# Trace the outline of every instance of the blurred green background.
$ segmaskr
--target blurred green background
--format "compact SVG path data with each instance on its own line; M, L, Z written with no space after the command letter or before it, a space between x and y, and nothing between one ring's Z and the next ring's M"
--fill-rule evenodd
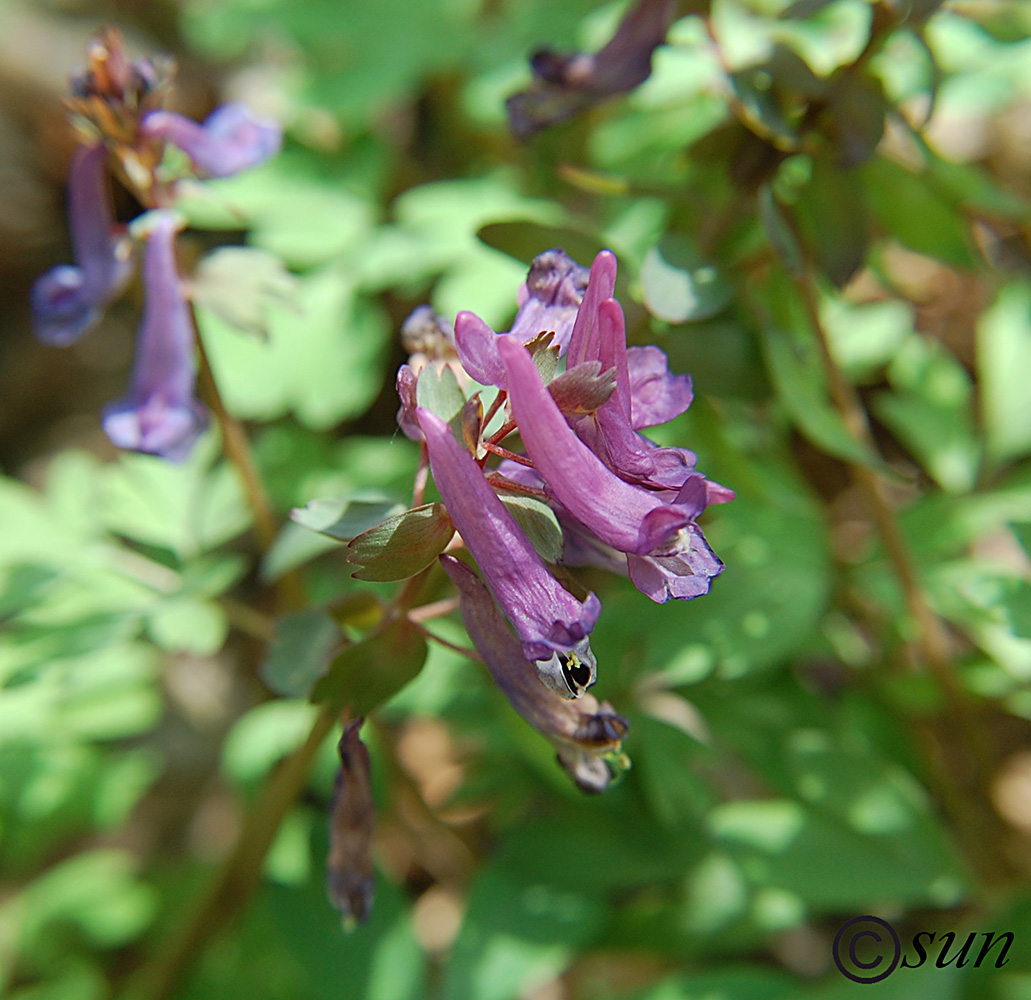
M278 832L250 900L214 913L170 997L309 1000L730 1000L850 996L860 988L833 968L830 941L846 918L876 912L900 931L1014 932L1006 967L901 969L874 988L882 998L1026 998L1031 991L1031 10L1021 1L716 0L686 4L645 85L519 145L507 132L503 99L529 81L527 57L537 47L596 50L610 37L626 5L575 0L194 0L151 2L0 1L0 623L0 994L21 1000L95 1000L137 989L228 855L267 776L308 734L317 710L302 698L274 697L261 676L277 614L269 582L297 567L310 605L334 607L360 629L363 593L397 589L352 581L344 555L289 525L268 553L258 551L239 479L212 431L183 466L115 452L100 432L99 409L123 392L142 293L134 287L89 338L62 352L34 342L26 303L33 278L69 257L63 182L74 141L61 100L97 27L120 26L133 56L170 51L179 63L177 107L197 118L233 98L285 123L285 152L258 171L198 189L183 207L196 227L181 243L184 264L221 244L246 244L277 255L297 279L284 304L250 273L199 314L202 334L230 412L248 423L257 461L279 516L312 499L373 491L406 501L419 450L395 430L401 320L426 300L447 316L469 308L504 330L531 257L559 245L586 264L603 245L616 251L631 343L657 343L696 382L694 407L654 436L698 451L700 469L739 495L702 522L727 570L704 599L656 607L624 581L595 572L582 577L602 598L597 693L630 719L630 772L602 797L583 797L477 664L435 644L423 671L366 724L377 803L377 894L372 922L346 935L325 896L326 821L335 760L328 740ZM233 330L233 307L259 294L267 342ZM467 641L457 621L434 623L454 643ZM140 210L120 195L121 219Z

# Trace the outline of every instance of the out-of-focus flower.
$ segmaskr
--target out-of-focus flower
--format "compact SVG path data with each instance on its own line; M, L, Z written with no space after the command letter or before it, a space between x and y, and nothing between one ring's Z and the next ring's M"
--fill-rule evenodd
M560 356L566 352L576 317L588 285L588 272L560 249L552 249L537 256L532 263L528 277L518 294L519 310L508 335L526 344L546 333L552 333L551 346L556 347ZM459 357L465 370L481 384L503 386L505 375L496 347L497 334L474 313L463 311L456 317L454 335Z
M596 663L587 638L600 615L600 602L592 592L582 603L560 585L486 479L475 459L459 444L444 421L421 407L416 413L426 441L433 477L452 521L482 571L492 594L511 622L522 643L523 657L532 661L543 682L563 697L578 697L596 678Z
M119 447L178 460L185 457L208 422L207 412L194 396L195 377L193 328L175 260L175 239L178 223L172 213L159 213L150 233L144 257L143 276L146 297L143 318L140 326L130 390L126 398L110 405L105 411L102 425L110 440Z
M36 335L43 342L53 346L70 345L95 326L109 302L121 292L131 272L128 243L122 240L115 225L105 175L106 150L103 144L78 149L73 156L69 175L68 194L70 229L75 265L59 265L37 279L32 291L32 306Z
M530 60L534 79L530 87L509 97L506 102L511 130L518 138L525 139L542 129L568 119L598 101L634 89L651 75L653 51L663 42L676 13L676 0L639 0L625 15L612 39L597 53L560 54L549 50L537 51Z
M579 701L566 700L542 685L537 672L525 656L483 583L467 566L452 556L441 555L441 563L459 591L462 617L470 637L483 657L495 680L514 708L528 723L552 741L557 748L559 761L584 792L602 792L612 779L612 772L604 760L605 755L617 752L630 724L606 702L601 704L590 694L584 694Z
M274 156L281 147L282 133L278 124L255 114L244 104L233 102L218 108L201 124L174 112L160 110L144 115L139 129L143 136L173 144L187 154L195 166L208 177L228 177L258 165Z
M370 914L374 895L374 884L371 848L375 814L371 783L371 769L368 751L358 735L365 718L358 718L345 725L338 747L341 766L335 781L330 822L330 847L327 863L327 887L330 900L347 921L366 922Z

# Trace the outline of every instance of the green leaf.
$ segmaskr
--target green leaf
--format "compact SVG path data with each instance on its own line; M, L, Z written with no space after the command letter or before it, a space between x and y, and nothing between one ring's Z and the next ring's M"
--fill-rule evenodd
M312 729L317 713L316 709L308 702L292 699L276 699L252 708L236 720L224 743L222 755L222 768L229 777L241 784L254 784L261 780L281 758L285 757L301 746Z
M359 495L346 499L314 499L303 508L295 508L291 513L292 520L306 528L340 541L347 542L378 524L385 518L393 516L403 511L403 505L378 496L364 496Z
M799 192L794 208L803 240L816 263L835 286L842 287L863 264L868 242L866 210L862 186L856 173L841 168L825 156L813 157L811 177Z
M348 546L348 561L360 567L353 575L357 579L381 582L407 579L428 566L444 550L454 533L454 527L444 506L439 503L431 503L397 514L352 539Z
M325 673L333 653L342 641L341 631L334 619L324 612L314 609L309 609L284 616L276 623L275 635L267 655L260 668L261 679L277 694L288 697L306 697L315 681Z
M453 1000L513 1000L531 995L563 971L577 947L584 947L599 930L605 911L597 901L580 893L554 888L535 879L528 882L491 866L482 872L471 893L463 924L444 978L443 994Z
M224 611L216 603L181 595L163 600L149 616L147 622L148 632L158 646L167 650L188 652L200 656L210 656L217 652L225 642L228 630L228 625Z
M1025 283L1015 283L1002 290L993 306L982 316L978 330L978 367L982 388L982 406L989 454L997 461L1008 461L1031 451L1031 392L1028 381L1031 370L1031 291Z
M555 514L547 504L533 497L519 494L509 494L501 493L500 499L522 529L540 556L547 562L557 562L562 552L563 536Z
M645 256L640 277L645 305L652 314L671 323L681 323L707 319L721 311L730 301L730 288L715 268L702 262L695 251L683 240L675 237L664 237L658 246L652 247Z
M859 173L852 181L853 187L865 191L870 207L885 231L911 250L934 257L951 266L964 269L976 268L978 264L966 223L960 208L941 194L929 183L927 173L917 174L883 157L876 157L859 169Z
M897 391L877 394L874 404L877 414L894 430L944 491L957 493L969 491L975 484L980 458L980 445L975 432L972 409L973 386L966 370L944 346L913 336L906 341L889 368L889 378Z
M758 197L759 216L772 246L789 272L796 277L803 273L803 263L802 252L797 239L786 218L782 207L777 200L772 187L769 183L764 183L760 189Z
M202 337L227 408L235 415L246 419L271 420L292 411L305 426L322 430L365 411L378 394L383 378L382 363L389 335L389 323L379 304L357 294L349 269L330 263L300 279L294 308L276 304L267 309L267 342L241 336L209 309L199 308L197 314Z
M223 247L205 256L198 265L189 284L190 297L195 304L210 310L231 326L242 332L263 339L268 335L267 309L274 304L293 306L298 286L298 280L284 268L282 262L272 253L253 247Z
M467 401L459 385L453 369L448 365L439 366L428 365L420 370L416 388L417 405L421 408L426 409L446 422L450 423L459 417Z
M821 359L812 341L803 344L772 325L763 331L763 344L769 368L779 399L801 432L816 445L828 453L846 461L874 465L878 463L877 457L850 434L841 415L829 400Z
M528 262L548 248L560 248L581 265L588 266L603 246L588 232L578 230L572 227L544 225L533 221L495 222L482 227L477 232L477 237L487 245L507 254L517 260Z
M847 376L856 381L873 376L893 359L906 342L914 327L913 309L909 304L898 300L883 301L855 304L837 296L825 298L820 304L820 317L828 336L830 351Z
M364 715L381 705L420 673L427 655L426 641L416 627L405 618L398 618L364 640L348 648L335 658L326 676L316 683L311 696L313 702L328 702L334 710L348 708L356 715Z

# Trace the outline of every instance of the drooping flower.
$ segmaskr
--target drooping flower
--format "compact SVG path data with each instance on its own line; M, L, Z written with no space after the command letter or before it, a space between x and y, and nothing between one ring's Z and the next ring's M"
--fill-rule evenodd
M433 477L452 521L481 570L493 596L504 611L520 639L524 657L532 661L542 680L555 692L565 697L578 697L596 678L596 665L588 637L600 614L600 602L592 592L582 603L560 585L485 478L479 464L454 437L444 421L421 407L416 414L426 440Z
M337 748L341 765L335 781L330 821L330 848L327 860L327 888L331 901L345 919L366 922L371 912L375 887L374 883L371 848L375 811L371 782L370 754L358 735L365 718L357 718L345 725Z
M228 177L258 165L276 155L281 147L282 131L278 124L255 114L246 106L236 101L217 108L201 125L175 112L157 110L144 116L140 124L140 133L147 137L168 142L185 152L197 168L209 177Z
M158 213L149 237L143 263L145 306L139 331L130 389L127 398L107 406L103 419L104 430L115 445L125 449L157 455L174 460L185 458L208 422L207 412L194 396L195 379L193 326L175 260L175 239L178 223L173 213Z
M32 309L37 338L52 346L70 345L95 326L109 302L121 292L131 272L128 243L123 242L115 225L109 192L105 180L106 149L103 144L76 149L71 163L68 185L69 228L76 265L60 265L47 272L36 281L32 291Z
M617 751L629 728L627 720L617 714L607 702L601 704L590 694L585 694L577 701L568 700L542 685L537 672L527 659L485 586L471 569L454 557L447 554L440 556L441 564L458 589L462 617L470 637L483 657L495 680L514 708L528 723L552 741L558 752L558 759L583 791L603 792L612 779L612 772L603 758Z
M542 129L570 118L598 101L634 89L651 75L653 52L663 42L676 13L676 0L639 0L626 13L612 39L598 52L561 54L546 49L536 52L530 60L534 79L530 87L509 97L506 103L511 129L517 138L525 139Z

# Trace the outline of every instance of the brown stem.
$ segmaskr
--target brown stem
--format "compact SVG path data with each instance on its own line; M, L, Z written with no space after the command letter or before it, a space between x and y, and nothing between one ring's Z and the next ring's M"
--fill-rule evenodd
M490 421L500 408L507 398L507 392L504 390L499 390L484 416L482 422L484 428L488 425Z
M254 516L255 532L262 551L267 552L276 540L279 526L252 453L246 433L241 423L227 411L217 384L203 340L193 319L199 358L199 380L203 396L214 414L220 428L225 454L239 471L249 506ZM283 607L296 610L304 606L303 592L296 574L287 571L275 584Z
M483 447L489 452L527 467L535 468L533 462L526 457L501 446L493 444L488 441L483 443Z
M498 444L516 429L517 425L515 421L507 421L503 426L496 431L488 438L486 443L493 444Z
M446 598L413 609L408 612L407 616L413 623L426 621L449 614L459 607L459 602L457 598Z
M232 853L223 865L220 873L194 907L190 917L154 960L142 969L125 991L126 1000L166 1000L174 995L177 985L212 936L223 929L242 909L258 882L265 858L286 815L304 788L311 765L336 719L331 712L323 710L318 716L304 744L283 761L270 777L248 815Z
M465 657L476 662L483 662L482 656L473 648L458 645L438 635L426 628L420 622L413 620L409 614L409 621L425 638Z
M935 728L918 720L914 728L930 770L936 792L958 831L962 831L971 857L988 876L1004 876L1010 867L998 843L997 829L988 801L988 783L995 761L972 702L956 678L947 631L926 598L915 563L886 492L882 476L872 467L855 462L848 464L853 477L865 497L891 565L901 587L908 614L915 625L914 650L918 659L934 676L946 700L947 711L936 733ZM834 401L851 437L874 455L877 451L865 408L831 352L828 336L820 318L812 273L809 268L796 280L811 328L815 334Z

